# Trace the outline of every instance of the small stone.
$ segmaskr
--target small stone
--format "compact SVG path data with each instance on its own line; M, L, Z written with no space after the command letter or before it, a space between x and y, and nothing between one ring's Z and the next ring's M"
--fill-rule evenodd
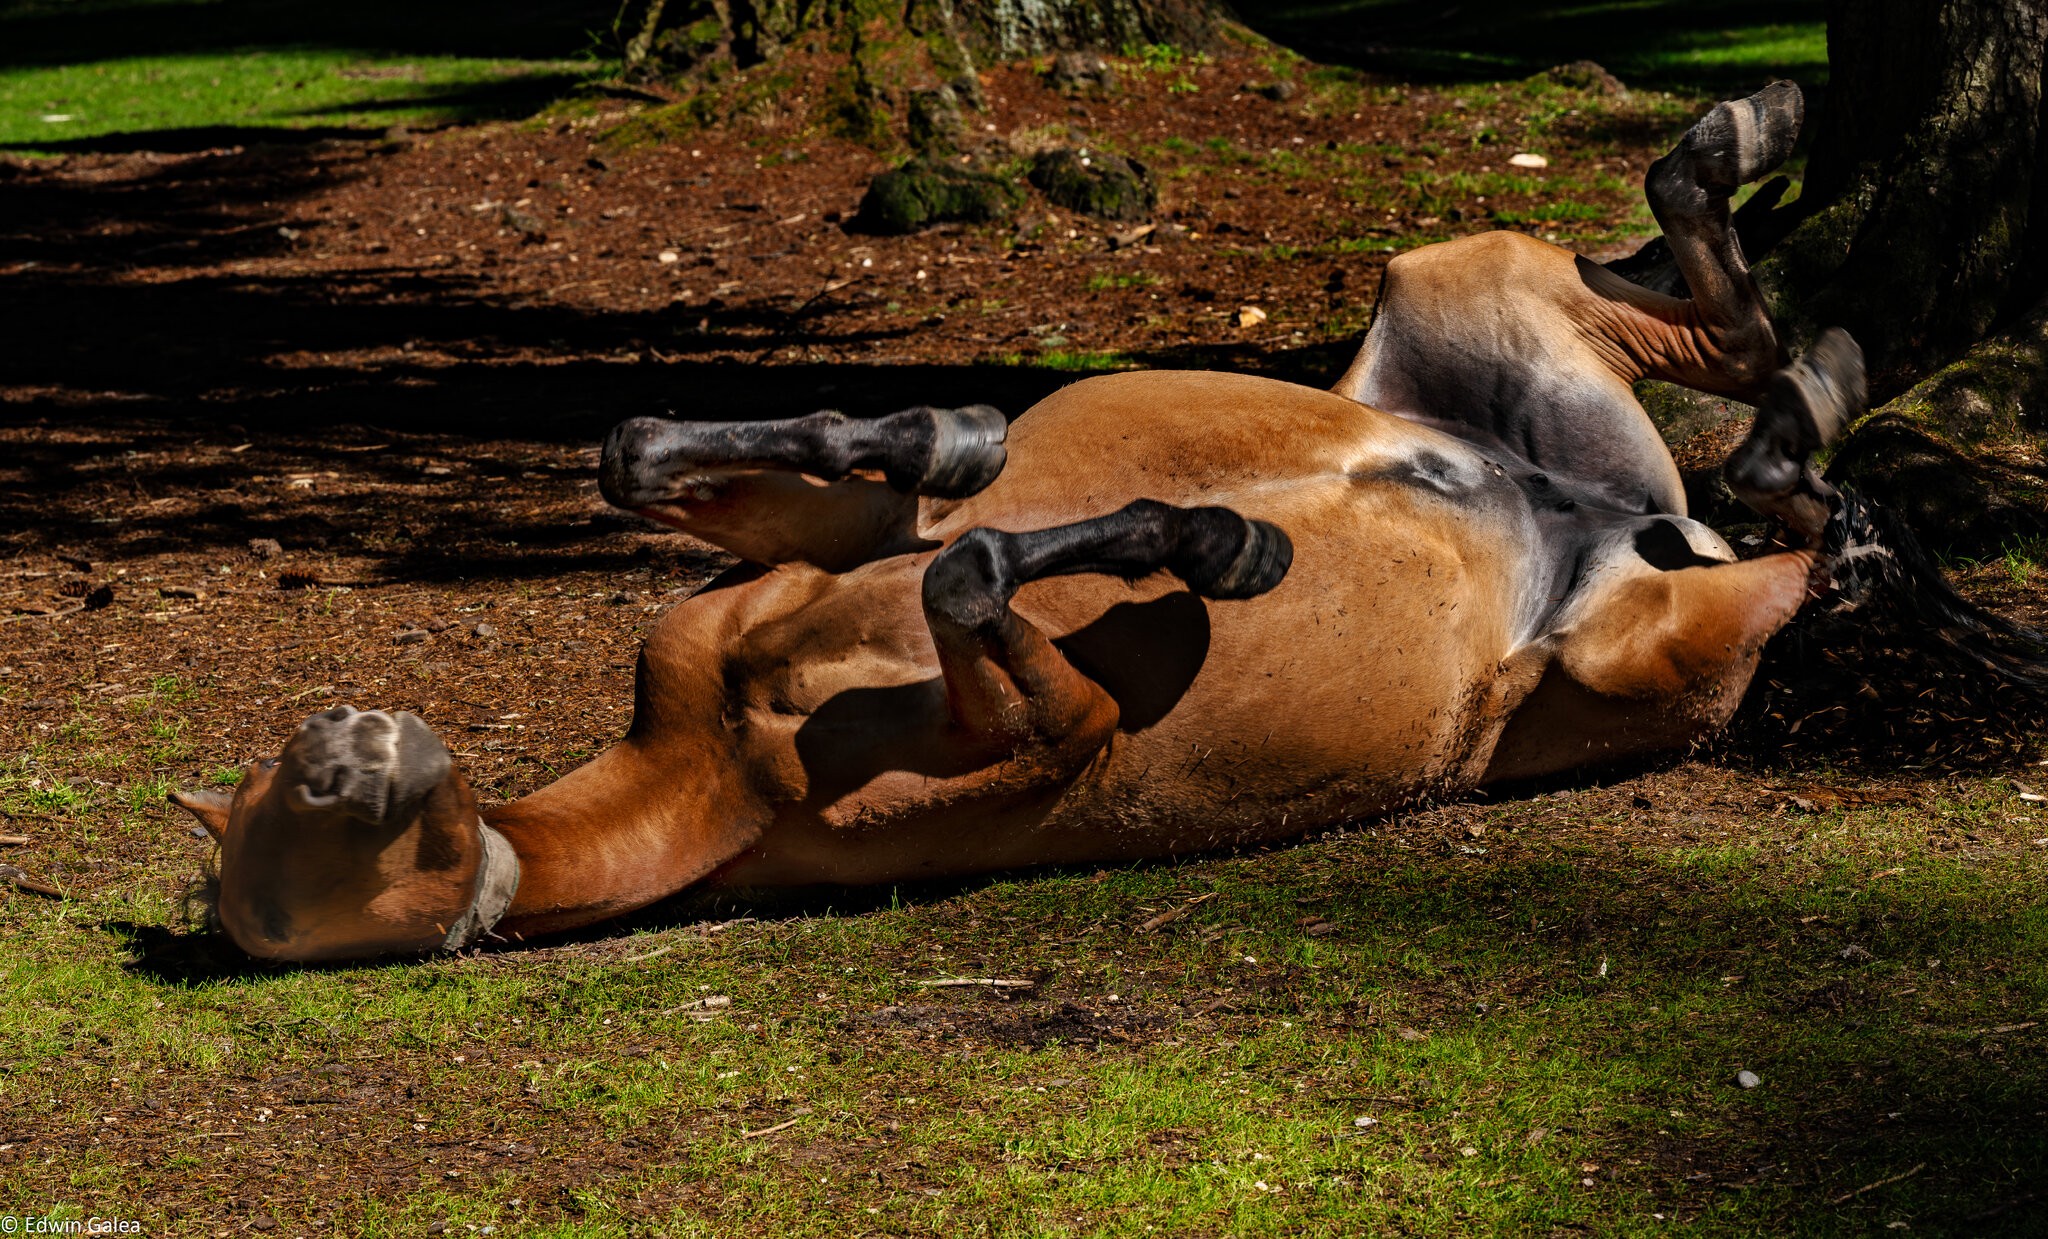
M680 260L680 252L673 250L662 250L657 255L657 261L663 265L674 264Z
M1368 1128L1377 1125L1378 1120L1370 1116L1358 1116L1353 1121L1354 1128Z
M275 1229L277 1224L274 1218L266 1213L259 1213L252 1218L249 1223L250 1228L257 1231L267 1232Z
M537 217L510 206L503 208L499 221L505 226L520 234L529 241L538 241L544 239L546 234L545 228Z
M396 644L403 645L410 645L424 642L429 639L429 633L423 629L411 629L398 633L395 639Z
M487 622L477 622L472 629L475 636L481 639L493 639L499 634L495 626Z
M1558 85L1599 94L1616 95L1625 93L1626 88L1623 82L1597 62L1590 60L1580 60L1554 67L1537 76Z
M1519 168L1532 169L1539 169L1546 168L1549 162L1546 156L1534 153L1522 152L1510 156L1507 162L1511 165Z
M1064 95L1107 95L1116 93L1119 85L1115 70L1104 57L1093 51L1064 52L1056 56L1046 76L1047 83Z
M1479 1151L1476 1147L1467 1145L1460 1149L1460 1155L1467 1158L1476 1157Z
M1762 1082L1759 1076L1748 1070L1739 1070L1735 1077L1735 1082L1741 1089L1748 1090L1757 1088Z
M1256 306L1242 306L1233 314L1232 325L1241 329L1254 327L1266 322L1268 317L1264 310Z

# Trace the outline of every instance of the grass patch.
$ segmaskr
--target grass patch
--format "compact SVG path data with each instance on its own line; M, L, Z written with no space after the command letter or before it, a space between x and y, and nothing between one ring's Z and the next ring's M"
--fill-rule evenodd
M0 148L32 153L79 150L182 149L258 140L269 130L331 135L377 134L393 124L428 125L530 114L599 72L599 63L588 55L598 14L591 5L570 4L551 14L508 15L469 0L420 8L381 1L340 7L289 0L83 0L63 4L32 0L0 9Z
M1138 288L1155 287L1162 283L1162 278L1153 273L1140 271L1129 273L1099 273L1088 280L1085 286L1088 291L1093 292Z
M162 880L193 860L175 845L77 911L12 896L0 905L0 981L17 1000L0 1026L0 1090L38 1116L31 1133L0 1132L16 1194L35 1210L108 1212L216 1229L267 1211L280 1226L380 1235L493 1225L508 1234L847 1233L847 1221L891 1233L1342 1235L1387 1232L1637 1231L1668 1221L1717 1233L1863 1233L1901 1219L1924 1234L2021 1195L2048 1166L2037 1132L2048 1052L2027 1022L2048 1007L2048 855L2012 826L2010 790L1986 781L1938 791L1915 807L1728 818L1712 829L1632 809L1627 788L1445 810L1260 855L989 882L963 890L821 898L706 936L683 910L651 913L607 938L476 958L315 970L249 968L180 933ZM161 1159L160 1149L222 1162L243 1178L231 1196ZM950 975L1022 976L1037 983L1022 997L917 984ZM1929 850L1930 822L1979 840L1958 853ZM1922 1163L1924 1172L1838 1205L1831 1200ZM1183 914L1156 934L1133 929L1168 908ZM148 1156L161 1189L136 1194Z
M1138 368L1140 363L1126 353L1115 350L1076 350L1055 347L1034 353L1016 352L1005 354L996 359L996 364L1079 372L1095 372Z

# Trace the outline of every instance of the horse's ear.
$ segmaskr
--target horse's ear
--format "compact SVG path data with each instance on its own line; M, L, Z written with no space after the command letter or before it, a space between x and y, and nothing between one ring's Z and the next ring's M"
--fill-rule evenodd
M169 796L169 801L188 811L197 819L207 834L217 841L222 839L227 831L232 794L221 791L174 791Z

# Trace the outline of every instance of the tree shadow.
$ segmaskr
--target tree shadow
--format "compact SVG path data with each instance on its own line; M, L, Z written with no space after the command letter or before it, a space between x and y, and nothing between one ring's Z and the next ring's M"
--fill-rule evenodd
M1744 39L1744 32L1825 21L1822 0L1663 0L1624 5L1531 5L1502 0L1467 0L1449 5L1418 0L1341 0L1337 3L1288 2L1241 6L1240 16L1256 31L1314 59L1415 81L1452 83L1524 77L1570 61L1594 60L1620 76L1632 87L1710 93L1747 93L1775 76L1797 76L1804 84L1825 81L1825 55L1816 60L1810 40L1781 36L1774 40Z

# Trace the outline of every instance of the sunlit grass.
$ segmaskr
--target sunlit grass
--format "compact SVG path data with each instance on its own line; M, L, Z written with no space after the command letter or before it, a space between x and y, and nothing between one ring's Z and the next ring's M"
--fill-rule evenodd
M437 57L379 57L341 51L292 51L253 49L245 54L134 58L77 65L0 68L0 145L29 149L110 134L241 127L383 129L394 124L446 123L478 114L478 92L525 85L560 92L590 71L582 62L545 63Z

